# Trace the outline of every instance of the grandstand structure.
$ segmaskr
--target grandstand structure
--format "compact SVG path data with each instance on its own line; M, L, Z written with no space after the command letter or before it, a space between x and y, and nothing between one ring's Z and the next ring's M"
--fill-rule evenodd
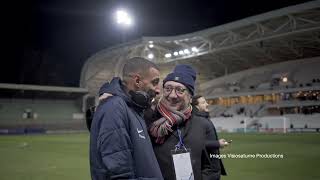
M160 68L162 78L172 70L176 64L190 64L198 71L197 86L197 93L201 93L209 100L212 118L218 129L222 131L279 131L283 132L301 130L314 130L319 131L320 125L319 117L320 87L320 75L319 71L320 63L320 1L316 0L301 4L280 9L219 26L188 34L168 37L145 37L141 39L103 50L90 57L83 66L80 79L80 87L88 89L88 93L84 98L84 109L93 105L99 89L103 83L109 81L115 76L120 76L123 63L125 59L137 56L144 57L158 64Z
M84 88L64 87L48 86L0 83L0 134L20 134L39 133L62 132L81 131L86 130L86 126L82 107L83 96L88 93L88 90Z

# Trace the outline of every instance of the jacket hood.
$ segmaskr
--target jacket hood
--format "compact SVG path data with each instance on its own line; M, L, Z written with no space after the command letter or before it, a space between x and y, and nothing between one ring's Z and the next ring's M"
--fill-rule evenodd
M108 93L113 95L114 96L118 96L122 98L129 106L130 103L130 105L134 104L129 95L125 92L125 88L126 88L123 84L121 79L118 77L114 77L109 84L109 82L108 82L104 84L103 85L100 89L99 92L99 96L100 96L104 93Z

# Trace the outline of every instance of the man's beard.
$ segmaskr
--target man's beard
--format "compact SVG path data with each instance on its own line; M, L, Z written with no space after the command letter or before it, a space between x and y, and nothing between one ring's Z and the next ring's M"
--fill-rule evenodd
M145 92L149 95L150 101L151 104L154 100L156 96L157 95L155 91L151 89L150 89L147 91Z

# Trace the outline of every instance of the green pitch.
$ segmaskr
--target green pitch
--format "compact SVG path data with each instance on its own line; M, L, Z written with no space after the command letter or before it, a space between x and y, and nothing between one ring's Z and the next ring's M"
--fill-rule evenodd
M312 179L316 180L320 179L320 174L319 170L320 162L320 134L219 134L220 138L223 137L228 140L232 139L233 141L231 145L221 151L221 154L226 156L223 160L227 171L229 175L221 180L265 180L269 179L290 180ZM89 138L88 134L70 134L66 135L42 135L20 136L0 136L0 171L2 180L85 180L90 179L88 154L88 148ZM275 154L284 156L279 158L247 157L243 155L258 155L256 154L269 155ZM231 155L238 155L238 157L231 157Z
M320 178L319 168L320 162L320 133L317 134L220 134L220 138L232 139L233 141L230 147L225 148L221 153L226 154L230 153L235 154L282 154L284 158L262 158L258 157L254 158L225 158L223 161L229 175L221 180L268 180L272 179L279 180L300 180L304 179L311 180L319 180Z
M45 135L11 136L0 136L0 157L1 155L0 166L1 175L0 179L5 180L86 180L90 179L89 167L88 150L89 134L71 134L69 135Z

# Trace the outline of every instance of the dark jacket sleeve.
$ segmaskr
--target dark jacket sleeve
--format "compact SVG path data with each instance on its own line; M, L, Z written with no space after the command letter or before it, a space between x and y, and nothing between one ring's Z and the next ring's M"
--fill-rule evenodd
M114 97L110 98L108 103L102 107L104 110L100 127L98 138L98 142L97 147L102 156L103 163L106 168L110 173L110 179L135 179L135 171L133 159L132 154L132 143L129 134L127 111L125 103L118 98Z
M218 149L220 148L220 144L218 140L214 125L210 122L211 121L206 119L206 141L205 145L207 149Z
M219 149L220 148L220 144L218 140L206 140L206 141L205 145L207 149Z
M203 119L202 117L202 119L204 123L206 136L205 147L202 153L202 169L201 167L202 173L202 179L205 180L216 180L220 179L220 175L217 171L216 168L218 167L212 167L215 165L211 163L210 154L216 154L219 150L220 145L217 139L217 135L215 131L215 129L212 123L207 119Z

